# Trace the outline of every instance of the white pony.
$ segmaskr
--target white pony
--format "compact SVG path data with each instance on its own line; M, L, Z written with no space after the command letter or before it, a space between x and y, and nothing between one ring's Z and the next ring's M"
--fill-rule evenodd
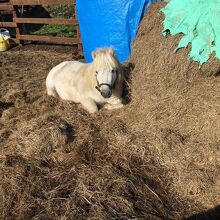
M61 99L73 101L76 103L81 103L84 108L91 113L94 113L98 111L98 106L103 106L108 109L112 109L119 108L123 106L122 92L123 87L124 75L121 66L119 62L115 56L114 50L110 48L101 48L92 52L93 62L88 64L75 61L66 61L61 63L53 68L49 73L47 77L46 82L47 91L48 95L57 96L61 98Z

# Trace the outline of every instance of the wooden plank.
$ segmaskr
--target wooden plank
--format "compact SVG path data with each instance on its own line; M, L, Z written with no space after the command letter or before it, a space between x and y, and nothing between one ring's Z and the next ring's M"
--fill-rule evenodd
M11 0L12 4L15 5L43 5L58 4L75 4L75 0Z
M19 35L20 37L21 31L19 25L18 26L16 22L16 29L15 27L16 35L16 39L17 39L19 44L22 44L23 42L19 40ZM13 6L13 12L12 10L13 17L14 18L12 19L17 18L18 6ZM11 0L10 1L11 5L12 4Z
M0 27L17 27L17 26L15 22L0 22Z
M77 38L81 39L80 31L79 26L79 24L76 25ZM76 7L74 7L74 10L75 18L78 22ZM82 43L78 43L78 46L77 44L79 51L82 51Z
M12 11L13 10L13 6L11 4L5 3L0 3L0 11Z
M60 24L71 25L75 25L77 24L77 20L75 19L67 19L51 18L14 18L13 21L17 23L24 23L41 24Z
M46 42L57 43L72 44L76 44L81 43L81 39L77 38L58 37L54 37L42 35L20 35L16 37L20 40L40 41L44 41Z

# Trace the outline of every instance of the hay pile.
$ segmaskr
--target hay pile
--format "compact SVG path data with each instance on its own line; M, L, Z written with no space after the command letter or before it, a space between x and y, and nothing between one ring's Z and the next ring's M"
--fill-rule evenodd
M107 111L102 109L97 115L91 116L76 104L48 97L45 90L45 79L49 69L61 61L71 59L73 52L66 50L52 50L48 48L34 48L9 51L0 55L1 74L0 79L0 200L0 219L109 219L145 219L149 220L168 219L181 219L216 206L220 201L219 145L220 141L219 119L220 113L219 77L206 77L204 73L212 74L218 71L219 67L218 61L214 60L199 70L196 63L187 62L187 51L181 50L176 54L170 53L175 47L177 38L171 38L163 39L161 35L162 25L162 16L159 12L160 4L153 6L141 25L137 39L134 46L131 61L135 67L131 74L131 102L122 110ZM208 219L217 219L219 208L208 212Z
M187 55L189 51L185 49L181 49L176 53L172 53L175 49L179 41L179 36L164 38L161 35L163 16L159 11L162 5L154 5L147 16L143 20L139 30L138 36L133 49L131 60L135 65L132 80L132 102L129 108L128 115L126 122L134 133L137 134L142 141L142 145L148 142L149 148L155 153L155 158L161 166L165 167L168 171L166 176L172 179L169 186L171 192L177 192L181 199L192 200L204 207L210 207L217 206L220 202L220 113L220 77L218 76L220 71L220 64L219 60L213 58L200 69L198 64L189 60Z

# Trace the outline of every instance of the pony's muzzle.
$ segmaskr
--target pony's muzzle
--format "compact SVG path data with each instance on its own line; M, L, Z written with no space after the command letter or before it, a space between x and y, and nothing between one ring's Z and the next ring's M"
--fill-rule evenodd
M112 90L108 87L109 88L101 89L100 94L101 92L101 95L105 98L110 98L112 94Z

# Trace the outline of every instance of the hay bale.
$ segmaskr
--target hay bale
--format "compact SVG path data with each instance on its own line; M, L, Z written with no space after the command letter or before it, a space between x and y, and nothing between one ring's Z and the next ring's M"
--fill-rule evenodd
M156 4L151 7L149 12L146 17L142 20L137 38L134 44L131 60L135 67L132 73L132 83L131 87L132 95L132 101L126 117L126 121L132 131L140 138L142 144L149 143L157 161L160 165L167 168L167 178L172 179L170 183L170 190L178 195L181 200L196 202L201 207L208 208L216 206L220 203L220 186L219 182L220 176L219 167L220 159L220 151L219 147L220 139L220 77L217 76L220 69L220 61L213 58L199 70L199 64L188 60L188 49L181 49L174 53L173 52L179 41L180 36L163 38L162 36L163 24L162 26L163 16L160 12L161 7L165 4ZM216 75L216 77L207 77L207 75Z

